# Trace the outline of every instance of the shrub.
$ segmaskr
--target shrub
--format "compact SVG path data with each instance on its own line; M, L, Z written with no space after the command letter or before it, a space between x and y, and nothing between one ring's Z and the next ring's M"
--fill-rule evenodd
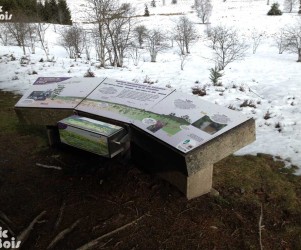
M85 74L84 73L84 77L95 77L94 71L93 73L90 68L89 68Z
M240 103L240 107L247 107L256 108L256 106L252 100L245 100L241 105Z
M19 77L16 75L12 77L12 80L19 80Z
M216 67L210 69L210 75L209 77L214 86L220 86L222 85L218 83L219 80L223 75L218 68L219 67L214 66Z
M151 80L150 77L149 77L146 75L144 80L143 83L152 84L154 84L154 81Z
M272 4L271 8L267 14L268 15L282 15L282 12L279 8L279 4L277 3L273 3L275 4Z
M267 111L264 116L263 118L266 120L267 120L271 118L271 113L268 111Z
M206 89L205 88L197 87L193 87L192 89L192 93L195 95L201 96L205 96L207 93L206 94Z
M147 4L145 4L145 9L144 16L150 16L150 15Z

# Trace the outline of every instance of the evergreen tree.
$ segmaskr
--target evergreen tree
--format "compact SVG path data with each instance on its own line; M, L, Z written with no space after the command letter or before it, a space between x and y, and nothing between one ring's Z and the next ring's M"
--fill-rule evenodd
M39 1L37 4L37 14L36 14L38 21L45 21L44 18L44 5Z
M156 7L156 1L154 0L151 1L151 6L154 7Z
M150 15L147 4L145 4L145 9L144 16L150 16Z
M4 12L7 11L10 13L14 13L17 9L18 8L18 4L17 0L0 0L0 6L2 6L2 9Z
M277 3L273 3L275 4L272 4L271 8L267 14L268 15L282 15L282 13L280 9L279 8L279 4Z
M50 22L51 18L51 8L50 4L48 0L45 0L44 5L43 12L42 17L43 15L43 21L48 22Z
M71 15L70 11L67 5L66 0L59 0L58 3L58 20L60 24L66 24L70 25L72 24Z
M65 24L72 24L71 17L71 13L67 5L66 0L47 0L43 1L39 0L0 0L0 6L2 6L3 11L7 11L12 14L18 15L22 13L30 21L39 21L56 23Z
M49 21L53 23L58 23L58 5L56 1L57 0L50 0L49 4L50 6L50 19Z

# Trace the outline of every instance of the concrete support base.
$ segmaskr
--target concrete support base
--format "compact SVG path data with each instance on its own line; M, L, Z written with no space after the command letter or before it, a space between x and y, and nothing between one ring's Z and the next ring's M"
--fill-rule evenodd
M185 176L185 175L179 172L174 171L170 172L166 172L158 173L158 176L167 181L175 186L183 193L184 193L187 198L188 199L192 199L201 196L201 195L209 193L212 187L212 185L213 165L210 165L203 168L197 172L189 176Z

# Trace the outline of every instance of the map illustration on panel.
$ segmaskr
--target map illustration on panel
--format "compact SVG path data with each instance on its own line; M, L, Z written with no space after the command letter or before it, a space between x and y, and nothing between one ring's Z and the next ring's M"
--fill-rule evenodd
M16 105L16 107L26 107L49 108L66 108L70 109L74 108L89 94L105 79L103 78L72 78L70 79L65 79L64 81L44 84L40 84L34 85L26 92Z

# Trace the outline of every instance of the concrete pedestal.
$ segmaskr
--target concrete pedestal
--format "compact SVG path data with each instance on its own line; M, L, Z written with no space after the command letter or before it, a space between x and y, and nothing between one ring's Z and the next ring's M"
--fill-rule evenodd
M175 186L189 199L197 197L210 192L212 185L213 164L217 162L247 145L255 140L255 121L251 119L211 140L192 151L187 154L184 154L166 145L140 130L134 128L132 131L132 145L131 147L133 160L140 166L166 180Z
M189 199L195 198L207 193L209 193L212 187L212 183L213 165L208 165L210 166L206 166L194 174L190 176L186 176L183 174L179 172L173 171L175 172L169 172L159 173L158 175L163 179L173 184L174 185Z

